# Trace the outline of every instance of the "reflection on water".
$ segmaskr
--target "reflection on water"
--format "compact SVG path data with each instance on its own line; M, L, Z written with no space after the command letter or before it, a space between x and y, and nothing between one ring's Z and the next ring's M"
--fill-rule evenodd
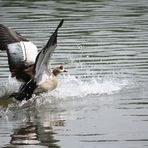
M26 123L25 127L20 127L19 129L15 129L14 134L11 135L12 139L11 139L10 143L16 145L14 144L21 145L25 144L34 145L41 143L40 142L44 145L53 146L56 141L56 140L53 139L53 134L52 129L48 127L49 128L45 130L43 127L39 127L36 125L31 124L33 123ZM41 137L40 136L40 131L42 131ZM45 139L41 139L45 137L46 137ZM42 136L43 133L44 136ZM48 144L49 142L49 145Z
M65 19L64 26L59 30L58 45L51 62L53 67L58 64L63 64L69 72L64 76L59 76L59 87L51 93L38 96L28 102L19 103L11 99L6 99L0 100L0 147L58 147L69 148L81 147L90 148L94 147L113 148L117 147L124 148L126 147L141 148L147 147L148 138L148 114L147 116L148 102L147 83L148 77L148 38L147 34L148 28L148 5L147 0L95 0L91 1L73 0L46 0L42 1L38 0L25 0L21 1L15 0L0 0L0 17L1 23L14 28L19 32L38 46L39 50L45 45L49 37L61 19ZM3 80L7 81L9 73L6 52L0 52L0 78L1 82L0 93L2 95L10 89L16 90L16 85L7 85ZM3 84L10 87L8 90Z
M5 147L14 147L18 145L20 146L23 145L29 145L32 147L36 147L45 146L57 148L60 147L60 146L56 143L60 141L55 139L56 132L54 132L53 126L59 127L63 127L64 125L64 120L62 119L54 113L52 113L50 109L46 110L46 105L45 107L44 105L44 109L42 112L42 106L41 104L39 108L37 108L41 110L37 112L36 107L30 107L29 108L30 104L27 108L25 107L22 111L23 106L17 107L17 111L13 109L15 108L14 106L9 108L9 112L4 116L3 114L3 118L9 117L8 118L12 121L16 121L17 125L18 126L12 125L14 126L12 131L10 135L10 144L6 144ZM22 115L24 116L20 116L20 112ZM30 105L35 105L36 104L32 104ZM45 113L43 111L47 110L46 111ZM12 114L13 111L13 116Z
M52 131L52 127L43 127L40 125L34 125L34 123L28 122L30 123L25 123L25 126L21 127L18 127L20 128L14 130L14 132L11 136L11 141L9 142L13 145L31 145L35 147L35 145L42 145L56 148L60 147L55 143L59 141L54 139L54 134L57 134Z

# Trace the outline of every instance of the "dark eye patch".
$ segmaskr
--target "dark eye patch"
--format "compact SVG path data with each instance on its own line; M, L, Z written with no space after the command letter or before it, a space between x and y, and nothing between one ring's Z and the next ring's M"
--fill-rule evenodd
M61 64L59 68L62 70L63 70L63 66Z

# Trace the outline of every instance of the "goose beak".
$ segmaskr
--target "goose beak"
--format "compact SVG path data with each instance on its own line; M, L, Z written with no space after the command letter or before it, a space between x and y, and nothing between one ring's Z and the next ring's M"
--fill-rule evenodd
M64 72L68 72L68 71L64 69L63 73Z

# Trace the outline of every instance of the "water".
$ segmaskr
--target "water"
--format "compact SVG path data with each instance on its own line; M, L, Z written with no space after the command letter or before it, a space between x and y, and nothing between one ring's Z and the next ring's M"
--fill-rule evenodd
M52 147L56 148L60 147L65 148L93 148L97 147L106 148L141 148L148 147L148 92L148 37L147 33L148 29L148 5L147 0L95 0L91 1L71 0L50 1L46 0L42 1L36 0L27 1L27 0L20 1L14 0L0 0L0 23L14 28L24 36L35 43L40 50L43 47L61 19L65 19L63 27L59 29L58 45L51 61L52 67L58 64L63 64L68 71L68 73L58 77L59 81L59 85L57 89L51 93L45 93L40 96L36 96L28 102L24 101L20 103L10 99L0 99L0 147L4 148L13 147L35 148ZM16 87L12 81L8 81L9 72L6 53L0 52L0 73L1 87L0 94L3 95L3 91L9 90L6 87L15 91Z

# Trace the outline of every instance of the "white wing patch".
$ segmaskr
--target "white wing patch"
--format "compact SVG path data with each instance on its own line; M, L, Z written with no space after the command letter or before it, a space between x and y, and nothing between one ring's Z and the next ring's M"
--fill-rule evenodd
M23 49L20 43L21 42L18 42L16 43L8 44L9 55L8 56L10 57L7 57L11 60L11 64L13 65L17 65L18 63L21 64L25 61L25 56L24 47Z
M23 51L25 52L26 63L25 64L29 65L34 64L38 53L38 49L37 48L33 43L29 42L23 42L21 41L20 43L22 47L23 49L24 47Z
M13 60L14 65L24 63L26 65L30 65L35 63L36 57L38 53L37 47L32 43L30 42L24 42L23 41L19 42L10 44L8 44L9 55L12 62Z

